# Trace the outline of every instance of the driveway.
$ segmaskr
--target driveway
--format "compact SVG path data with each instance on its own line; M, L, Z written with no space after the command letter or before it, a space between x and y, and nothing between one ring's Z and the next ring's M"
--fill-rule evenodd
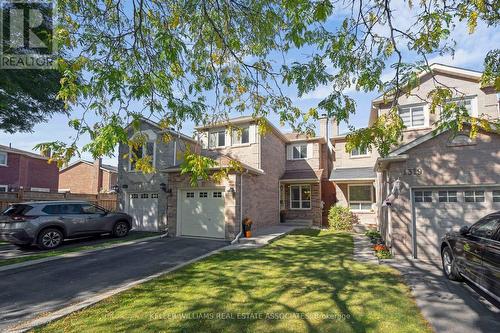
M102 292L108 291L134 281L162 271L227 245L227 242L211 240L180 238L166 238L146 241L110 249L106 249L74 258L66 258L8 271L0 272L0 332L15 324L32 318L43 312L53 311L78 302Z
M473 290L468 284L450 281L443 276L440 265L436 263L413 260L406 261L400 259L395 263L389 264L401 271L414 296L424 316L430 323L437 333L442 333L446 332L455 333L500 332L500 310L487 301Z

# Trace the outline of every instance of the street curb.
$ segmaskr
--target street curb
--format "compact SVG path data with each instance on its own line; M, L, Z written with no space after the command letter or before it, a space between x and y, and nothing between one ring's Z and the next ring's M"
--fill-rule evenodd
M24 262L8 265L0 266L0 272L17 269L51 261L68 258L71 258L85 255L100 251L114 248L123 246L132 245L144 241L152 240L161 238L163 235L156 235L158 236L153 236L129 241L121 243L118 243L107 246L101 248L85 250L76 252L65 253L60 255L53 256L45 258L30 260Z
M222 252L225 247L223 247L187 261L170 268L138 280L126 284L120 287L91 297L83 301L78 303L53 312L43 317L34 319L18 325L12 328L7 328L6 332L13 333L19 333L26 332L37 327L45 325L55 320L59 319L77 311L84 309L114 295L132 288L133 287L172 272L186 266L206 258L217 253Z

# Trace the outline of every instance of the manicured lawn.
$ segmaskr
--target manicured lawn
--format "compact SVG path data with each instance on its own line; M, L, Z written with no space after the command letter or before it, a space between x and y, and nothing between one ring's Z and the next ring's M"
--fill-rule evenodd
M353 243L351 235L312 230L301 230L260 249L223 252L117 295L89 308L73 314L35 331L42 332L201 332L426 332L431 332L398 273L389 267L355 262L352 258Z
M0 259L0 266L9 265L27 261L50 257L60 255L62 254L87 250L103 248L117 243L121 243L137 239L149 237L153 236L158 235L158 233L150 232L131 232L127 237L121 238L108 238L104 239L104 241L94 244L87 245L62 247L54 250L46 251L40 251L33 254L10 258L4 259ZM36 251L36 248L33 249Z

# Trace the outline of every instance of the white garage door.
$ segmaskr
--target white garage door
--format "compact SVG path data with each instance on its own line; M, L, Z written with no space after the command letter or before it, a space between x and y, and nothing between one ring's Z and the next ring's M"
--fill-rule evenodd
M135 230L148 231L159 231L158 224L158 193L129 193L129 200L127 212L133 217L133 227Z
M213 238L225 238L224 190L222 189L216 189L190 190L184 190L180 191L179 196L178 208L179 234L183 236L208 237Z
M416 254L417 258L427 260L440 260L440 241L447 231L457 231L462 225L471 225L484 216L495 211L500 211L500 188L491 189L483 188L448 188L444 187L435 189L414 189L413 196L415 215L415 235L414 244L416 248Z

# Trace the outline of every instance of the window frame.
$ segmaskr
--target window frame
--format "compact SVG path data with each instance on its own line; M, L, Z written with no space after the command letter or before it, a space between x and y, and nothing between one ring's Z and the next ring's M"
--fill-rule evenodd
M244 126L236 129L233 129L231 133L231 144L232 146L236 146L249 145L250 143L250 126ZM247 142L243 142L243 131L247 130Z
M410 125L408 126L404 124L406 128L407 130L414 129L418 129L425 128L429 127L429 121L428 108L426 104L411 104L407 105L403 105L399 106L398 110L398 114L402 121L404 122L401 116L401 110L405 109L409 109L410 115ZM424 120L422 125L413 125L413 109L417 109L415 108L422 108L422 109Z
M500 202L500 190L492 190L492 202Z
M431 190L415 190L414 193L414 197L413 201L416 203L430 203L434 202L433 193L433 191ZM426 201L425 198L430 198L430 201ZM421 201L417 200L417 198L420 198L421 196ZM426 193L429 193L430 191L430 195L426 195ZM419 195L416 193L421 193L421 195Z
M464 203L485 203L486 201L485 191L483 190L464 190L463 193L464 199ZM468 196L466 193L468 192L472 192L472 196ZM466 199L471 198L473 199L473 201L469 201ZM481 202L477 200L477 198L482 198ZM482 195L478 195L477 192L482 192Z
M226 129L221 129L217 130L213 130L208 132L208 139L207 146L208 144L208 149L214 149L223 148L227 146L226 143L227 140L226 135ZM217 141L215 145L216 146L212 146L211 144L211 140L210 139L211 135L216 135ZM220 134L223 133L224 140L224 144L222 145L220 145Z
M144 156L144 155L145 150L147 155L147 144L152 142L153 146L152 165L154 168L156 165L156 140L147 140L142 147L142 154L141 158L145 157ZM132 169L132 162L129 156L128 163L128 171L131 172L141 172L136 169ZM132 146L129 146L129 155L132 151Z
M0 151L0 155L4 155L5 157L5 161L4 163L0 163L0 166L6 166L4 167L8 166L8 153L3 151Z
M354 148L349 154L351 159L352 158L360 158L369 157L371 155L369 150L366 146L365 151L365 153L363 154L361 154L361 150L358 148ZM355 154L354 154L352 153L356 151L359 153Z
M289 186L289 193L290 197L289 204L290 210L311 210L312 208L312 188L311 184L293 184ZM309 188L309 194L310 192L309 199L307 200L303 200L302 195L302 188ZM293 200L292 191L293 188L297 188L298 186L299 192L299 200ZM292 202L299 202L299 207L297 208L292 206ZM309 207L303 207L303 202L309 202Z
M9 188L9 186L7 185L0 185L0 189L5 189L5 191L0 191L0 193L7 193Z
M352 211L357 212L369 212L373 211L374 195L374 188L373 184L369 183L366 183L362 184L348 184L347 199L348 206ZM352 187L369 187L370 189L370 197L371 199L369 201L365 200L352 200L351 202L350 196ZM368 209L363 209L362 206L364 204L370 204L370 208ZM357 204L359 208L352 208L351 205L353 204Z
M438 190L438 202L441 203L457 203L458 201L458 191L456 190ZM454 193L454 195L450 195L450 191L452 193ZM442 202L442 198L447 199L443 201ZM455 200L450 200L450 198L453 199ZM441 195L443 193L446 195Z
M469 234L475 237L491 240L495 240L496 235L500 229L499 230L500 224L500 218L496 217L487 216L482 219L471 226L469 230ZM479 235L474 233L479 229L487 224L488 224L492 221L496 224L490 235L490 237L485 237L485 235Z
M308 143L306 142L302 143L291 144L291 154L290 159L293 160L304 160L308 158ZM300 155L301 156L302 156L303 152L302 153L302 148L305 147L305 157L299 157L295 157L294 152L296 147L298 147L298 151Z
M453 102L458 103L462 102L469 101L471 106L469 116L475 117L479 117L479 113L477 105L477 95L470 95L466 96L460 97L455 97L447 100L444 102L448 103L452 103Z

